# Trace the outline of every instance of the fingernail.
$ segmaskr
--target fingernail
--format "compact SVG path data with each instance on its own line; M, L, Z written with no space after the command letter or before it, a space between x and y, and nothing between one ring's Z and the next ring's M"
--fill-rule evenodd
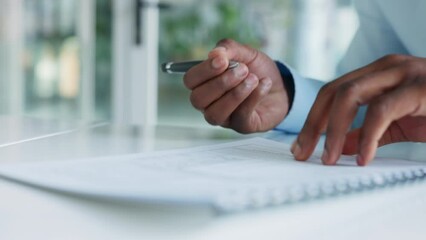
M361 141L361 142L359 145L359 150L358 154L356 158L357 164L360 166L365 166L368 164L369 160L369 153L368 148L369 150L369 146L366 141Z
M272 81L268 80L264 80L262 83L261 93L264 94L269 91L272 85Z
M224 64L225 62L223 58L221 57L217 57L213 59L212 62L212 67L216 69L217 69L221 68Z
M329 154L327 149L324 149L321 159L324 164L329 164L328 160L329 158Z
M217 47L216 47L209 52L208 54L208 58L213 58L217 56L219 52L223 52L226 51L226 48L222 47L223 46L219 46Z
M250 77L249 75L245 81L246 87L249 88L253 88L257 83L257 79L253 76L251 75Z
M300 155L301 151L301 148L297 140L292 144L291 150L292 154L296 157Z
M362 153L359 153L356 157L357 165L360 166L365 166L369 163L368 162Z
M226 51L226 48L222 46L217 46L212 50L219 51Z
M358 154L356 157L357 165L361 166L365 165L364 164L363 158L361 154Z
M233 70L235 77L241 78L245 76L247 72L247 68L243 66L239 66L233 69Z

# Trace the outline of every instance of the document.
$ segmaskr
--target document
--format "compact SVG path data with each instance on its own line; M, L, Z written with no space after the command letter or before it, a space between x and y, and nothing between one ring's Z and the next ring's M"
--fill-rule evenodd
M295 161L289 149L288 145L271 140L260 138L246 140L216 145L177 150L100 158L75 160L63 162L43 162L0 166L0 177L29 185L62 192L119 200L153 203L192 204L210 206L220 211L237 211L246 209L299 202L314 199L392 186L402 182L426 178L426 164L421 162L393 159L376 159L366 167L357 167L355 157L343 156L336 166L325 166L321 164L320 153L316 153L306 162Z

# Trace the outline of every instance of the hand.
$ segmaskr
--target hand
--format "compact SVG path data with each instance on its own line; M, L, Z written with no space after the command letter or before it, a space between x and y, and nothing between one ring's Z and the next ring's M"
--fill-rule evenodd
M324 164L332 165L336 163L342 153L347 154L357 154L357 163L362 166L368 164L374 157L378 146L396 142L407 141L426 142L426 59L400 55L389 55L367 66L347 74L323 87L319 93L302 130L292 147L292 152L297 160L307 160L312 153L319 139L321 133L326 132L326 140L322 160ZM362 128L347 132L355 116L358 108L363 105L369 105Z
M203 113L206 120L213 125L218 125L235 130L242 133L249 133L270 130L283 120L288 110L288 98L281 75L274 61L263 53L250 47L244 46L232 40L222 40L217 45L217 47L210 52L207 60L190 69L184 76L184 82L186 87L192 91L190 98L192 105ZM230 70L226 70L230 60L238 61L240 63L238 67Z

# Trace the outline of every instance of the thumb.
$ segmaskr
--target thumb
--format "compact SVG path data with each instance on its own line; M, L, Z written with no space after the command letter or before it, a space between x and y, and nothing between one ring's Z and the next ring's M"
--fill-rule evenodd
M217 46L210 52L208 57L211 59L218 56L225 56L228 60L232 60L247 64L248 64L255 60L258 55L258 51L257 50L247 46L241 44L233 40L229 39L223 39L217 43Z

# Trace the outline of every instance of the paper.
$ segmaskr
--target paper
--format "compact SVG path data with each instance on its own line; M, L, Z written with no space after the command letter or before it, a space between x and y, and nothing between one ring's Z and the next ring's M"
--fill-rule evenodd
M5 166L0 167L0 175L6 178L40 187L72 193L133 201L164 203L199 204L212 206L221 210L230 211L256 206L260 207L269 205L301 200L307 197L317 197L330 191L343 192L363 187L386 185L400 180L425 176L426 163L392 159L375 159L368 167L357 167L354 157L342 157L337 166L323 166L317 154L306 162L295 161L289 150L288 145L261 138L253 139L218 145L170 151L103 158L78 160L63 162L43 162Z

